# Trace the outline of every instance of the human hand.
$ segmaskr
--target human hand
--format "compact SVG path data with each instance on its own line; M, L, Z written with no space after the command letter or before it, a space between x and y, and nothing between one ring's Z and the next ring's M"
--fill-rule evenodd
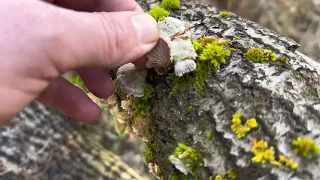
M142 57L154 47L159 37L156 21L150 16L144 13L134 0L49 0L45 2L38 0L2 0L0 8L0 69L1 73L0 80L0 124L2 125L12 118L34 100L38 100L43 103L59 110L73 118L85 122L92 122L100 116L100 108L82 91L60 76L62 73L72 70L77 70L89 90L98 97L105 98L112 94L114 87L106 69L117 67L125 63L134 61Z

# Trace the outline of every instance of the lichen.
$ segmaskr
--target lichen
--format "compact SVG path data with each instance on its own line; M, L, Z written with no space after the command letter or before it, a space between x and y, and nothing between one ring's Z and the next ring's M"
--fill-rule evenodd
M292 141L292 144L295 148L295 152L301 156L305 158L312 159L316 158L318 155L319 157L320 151L319 147L312 139L308 138L298 137L298 138Z
M244 54L244 58L248 60L256 63L260 63L268 61L275 62L277 58L276 54L270 50L263 50L259 48L251 48Z
M162 0L162 4L161 5L164 9L168 10L175 9L179 9L180 7L180 0Z
M186 175L189 173L191 173L197 180L198 178L198 171L196 170L200 167L203 167L204 163L204 160L202 155L194 149L182 143L178 143L178 144L173 154L169 156L169 160L174 164L176 168Z
M229 12L225 11L222 12L218 15L223 18L228 18L230 14Z
M236 134L238 139L244 138L246 134L252 130L250 129L256 128L258 125L256 121L256 119L252 118L247 120L245 124L243 125L242 126L241 120L242 114L240 113L236 113L233 115L231 128L234 133Z
M164 19L164 18L169 16L170 13L165 9L158 6L155 6L147 13L150 14L155 20L160 21Z
M204 95L204 89L205 83L211 72L215 70L220 69L221 65L226 62L226 58L230 56L232 49L226 46L231 42L225 41L220 41L219 39L210 37L204 37L199 40L192 40L192 43L196 52L199 56L195 59L196 65L196 69L192 72L185 75L181 77L175 77L173 81L174 87L169 96L169 98L173 97L181 88L188 88L192 86L201 94Z
M298 167L298 163L292 159L290 159L287 157L283 155L279 155L279 160L276 160L275 156L275 152L273 147L268 147L268 143L266 141L262 140L261 140L257 142L257 140L254 140L252 149L250 150L254 153L254 157L252 159L253 162L258 163L264 164L267 162L277 167L281 167L283 164L292 169L296 169Z
M140 97L137 97L133 99L132 105L133 109L133 114L134 118L140 118L150 116L151 111L152 107L151 108L150 100L151 100L153 96L155 91L153 87L149 84L146 83L144 87L144 96Z

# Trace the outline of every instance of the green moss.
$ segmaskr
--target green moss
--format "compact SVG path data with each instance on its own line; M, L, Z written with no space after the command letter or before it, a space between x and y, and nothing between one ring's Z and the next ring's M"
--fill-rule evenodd
M180 7L180 0L162 0L162 4L161 4L164 9L168 10L175 9L179 9Z
M201 167L204 165L204 161L202 155L194 149L182 143L178 143L178 145L175 150L174 155L177 157L182 159L188 163L187 166L191 167L192 169L197 167Z
M227 173L227 175L228 179L232 180L236 180L237 178L237 173L235 171L231 170L230 169Z
M246 59L256 63L259 63L264 61L264 53L262 49L258 48L251 48L253 49L249 49L244 55L244 59L245 57Z
M233 50L225 46L231 42L225 41L220 42L218 38L204 37L199 40L192 40L193 45L198 55L197 59L195 60L196 64L196 69L192 72L185 75L181 77L175 77L173 83L174 87L169 96L169 98L173 97L181 88L188 88L192 86L201 94L204 95L204 87L207 79L210 73L215 70L220 69L221 65L225 63L228 56L229 56Z
M308 138L304 138L298 137L297 139L292 141L292 143L295 148L295 152L301 156L305 158L312 159L313 159L320 155L320 149L319 147L312 139Z
M188 107L189 111L193 111L193 106L191 105Z
M163 8L162 8L158 6L155 6L147 13L150 14L155 20L160 21L164 19L164 18L169 16L169 12Z
M281 56L279 59L279 61L284 63L289 61L289 58L285 56Z
M180 180L180 178L179 174L175 173L170 177L170 180Z
M144 96L142 97L138 97L134 98L132 103L133 107L133 115L135 118L144 117L150 116L151 111L152 107L151 108L150 100L151 100L153 96L155 91L153 87L149 84L146 84L144 88Z
M213 135L212 131L208 131L207 134L207 136L208 140L212 140L213 136Z
M223 18L228 18L230 14L229 12L225 11L222 12L218 15Z
M192 75L190 74L185 74L185 75L181 77L175 76L173 81L174 87L169 95L169 98L172 98L180 89L184 87L187 88L191 87L193 84L194 80Z
M263 50L259 48L251 48L244 54L244 58L250 61L257 63L261 63L267 61L275 62L277 58L276 54L273 51L269 50Z
M78 74L73 73L68 77L68 81L73 84L79 87L84 90L86 90L86 87L84 83Z
M272 51L270 50L264 50L264 57L266 61L270 61L275 62L277 58L276 54Z
M144 156L147 163L153 163L154 161L154 157L153 152L151 148L151 146L147 145L144 153Z

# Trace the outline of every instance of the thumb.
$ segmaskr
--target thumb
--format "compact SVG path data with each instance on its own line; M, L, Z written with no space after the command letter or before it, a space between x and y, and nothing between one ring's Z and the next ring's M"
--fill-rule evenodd
M148 14L132 12L100 12L92 13L78 12L66 10L61 11L65 11L59 15L58 19L59 25L55 27L57 40L52 45L49 52L54 64L59 72L63 72L74 69L85 67L94 67L113 68L126 63L131 62L141 57L151 50L156 44L159 38L159 34L156 21Z

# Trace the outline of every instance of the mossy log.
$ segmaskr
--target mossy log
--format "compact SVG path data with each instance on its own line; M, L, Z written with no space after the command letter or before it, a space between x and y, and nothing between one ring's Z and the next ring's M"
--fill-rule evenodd
M299 45L291 40L254 23L241 18L231 13L228 18L221 18L216 8L192 2L181 2L181 9L170 11L171 16L190 22L193 26L191 29L194 40L204 36L212 36L229 40L235 50L220 70L212 72L206 82L204 96L200 94L193 88L182 88L174 97L168 98L173 86L172 80L174 76L173 72L163 76L157 76L151 71L147 81L155 88L155 95L150 103L153 107L150 128L151 141L147 143L149 150L149 161L159 167L158 176L166 180L171 178L186 179L185 175L181 174L169 160L169 156L173 154L178 143L182 143L194 149L201 154L204 160L204 165L196 169L198 179L206 180L215 177L219 174L227 177L228 172L237 173L237 179L251 180L262 179L320 179L320 164L317 158L312 160L298 156L291 142L298 137L309 137L320 145L320 65L306 57L302 56L297 50ZM55 180L74 179L146 179L133 170L112 153L105 149L104 126L94 126L84 131L80 130L82 125L69 119L53 110L34 102L11 121L10 125L0 128L0 179L51 179ZM276 158L281 154L298 162L298 169L292 169L286 166L278 167L267 162L264 164L252 162L253 154L251 150L254 140L265 140L269 146L273 146ZM271 50L279 56L285 56L290 59L284 66L275 66L269 63L253 63L244 59L243 54L252 47L257 47ZM252 130L241 140L231 130L232 118L235 112L240 112L244 119L255 118L258 123L257 128ZM160 5L159 1L150 0L138 2L146 12L154 5ZM195 175L189 175L189 179L195 179Z
M297 154L292 142L299 137L308 137L320 146L320 64L304 56L297 51L299 45L290 38L284 37L253 22L241 18L232 13L226 18L219 17L220 11L213 7L192 2L183 2L180 9L170 11L170 16L189 22L194 26L191 28L192 38L197 39L207 35L231 41L231 47L236 49L220 69L211 73L205 84L205 96L201 95L193 88L182 88L173 98L168 97L174 86L173 82L174 72L164 76L158 76L151 72L148 76L148 83L152 84L157 91L151 103L153 107L151 119L151 140L148 144L153 158L151 162L159 166L160 171L159 176L165 179L176 178L183 179L187 177L181 174L169 160L169 156L173 154L179 142L193 148L202 154L205 162L203 167L198 167L198 179L204 179L214 178L219 174L227 178L228 172L235 172L238 179L248 180L267 179L278 180L297 179L320 179L319 158L312 159L304 158ZM273 147L275 161L281 154L299 163L297 168L293 169L284 165L280 167L267 162L263 164L251 161L255 154L251 151L255 139L258 141L263 140L267 142L269 147ZM273 51L278 57L285 56L290 60L286 63L280 66L267 62L257 64L247 60L242 56L251 48L259 48ZM257 128L250 131L244 138L238 139L231 127L233 116L237 111L243 115L243 119L255 118L258 124ZM159 5L159 1L138 1L145 10L149 10L153 5ZM196 177L191 175L190 179Z

